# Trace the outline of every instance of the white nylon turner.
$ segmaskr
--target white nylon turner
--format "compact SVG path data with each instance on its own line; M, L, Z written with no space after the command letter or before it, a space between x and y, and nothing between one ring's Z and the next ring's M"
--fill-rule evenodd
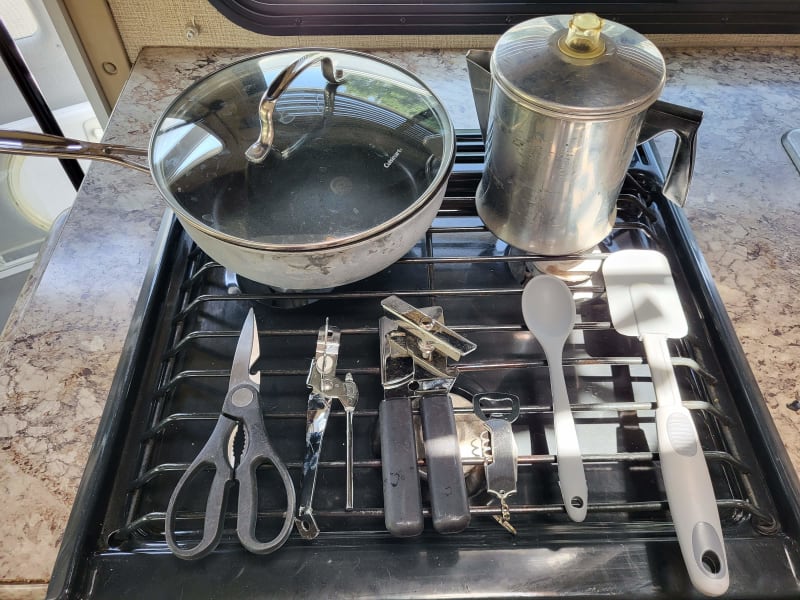
M656 422L661 468L669 506L683 557L692 583L698 591L710 596L722 595L729 586L729 575L720 522L711 480L692 417L682 403L666 340L681 338L687 334L687 323L666 257L655 250L623 250L611 254L604 262L603 271L612 323L620 334L638 337L643 343L657 399Z

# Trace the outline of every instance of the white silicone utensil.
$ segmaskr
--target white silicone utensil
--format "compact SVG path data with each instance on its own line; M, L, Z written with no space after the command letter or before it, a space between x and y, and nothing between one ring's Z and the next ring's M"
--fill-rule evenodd
M719 516L709 472L690 412L681 403L680 391L671 362L666 338L683 338L687 333L687 324L667 260L663 254L650 250L626 250L613 253L604 262L603 271L612 323L619 333L640 338L643 343L656 395L656 424L661 468L669 506L683 557L692 583L698 591L711 597L725 593L729 584L729 576Z
M563 281L550 275L541 275L531 279L522 292L522 313L526 325L542 346L548 363L552 395L558 471L560 487L567 514L573 521L582 522L587 515L587 486L581 453L574 421L568 398L562 363L563 347L574 326L576 310L572 293Z

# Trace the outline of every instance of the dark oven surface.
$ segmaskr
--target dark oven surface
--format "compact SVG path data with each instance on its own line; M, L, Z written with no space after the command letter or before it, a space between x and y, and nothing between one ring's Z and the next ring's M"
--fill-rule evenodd
M482 151L478 136L460 135L458 162L441 213L425 237L402 261L364 281L321 294L277 293L239 279L237 292L224 270L195 248L176 222L165 224L158 260L154 263L53 575L49 595L68 597L367 597L615 596L637 598L692 594L668 512L656 451L652 386L640 343L612 330L600 273L573 288L578 308L578 325L565 350L566 379L585 462L589 489L589 516L583 524L570 522L561 504L554 453L548 373L542 350L522 322L520 292L533 267L529 256L516 256L484 228L475 214L473 197ZM668 255L689 323L689 336L669 343L683 397L696 422L718 500L730 568L732 597L796 597L798 593L797 500L793 479L780 471L783 455L774 433L759 422L758 391L735 361L723 348L736 344L710 283L697 278L703 267L682 216L659 195L653 153L640 148L619 200L617 227L599 248L598 258L621 248L655 248ZM472 521L467 531L445 537L433 531L426 511L426 531L416 539L393 539L384 529L377 414L381 398L378 327L381 299L394 293L417 307L442 305L447 325L475 342L479 349L461 361L454 391L465 399L483 391L515 393L522 401L515 432L520 447L518 493L508 499L517 536L512 536L491 517L501 511L482 486L480 460L469 461ZM179 477L208 438L221 408L238 331L250 307L255 308L260 338L261 406L269 437L289 468L299 493L305 442L306 377L318 330L327 317L342 333L338 373L352 372L361 392L354 420L355 510L345 511L345 418L336 403L326 431L314 503L321 536L309 543L294 533L284 547L269 556L248 555L235 539L235 493L229 501L228 530L216 552L199 562L184 562L170 555L164 539L164 510ZM259 531L270 538L282 522L282 488L269 469L262 469ZM179 520L184 539L197 538L205 499L198 495ZM465 419L469 408L455 408Z

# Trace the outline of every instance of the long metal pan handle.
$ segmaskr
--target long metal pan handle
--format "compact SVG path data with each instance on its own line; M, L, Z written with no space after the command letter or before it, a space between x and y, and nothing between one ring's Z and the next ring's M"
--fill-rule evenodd
M80 158L110 162L118 164L147 173L151 172L148 166L131 159L131 157L141 157L146 159L148 155L148 150L119 145L96 143L39 133L13 130L0 130L0 154L10 154L53 157L58 158Z
M680 206L685 204L694 168L697 132L702 120L703 113L697 110L657 100L648 110L638 140L640 144L668 131L674 132L677 138L671 164L665 179L663 190L664 196Z
M490 64L493 51L481 50L468 50L466 57L469 78L483 141L486 141L489 119L491 94L493 85Z
M313 52L303 56L286 67L275 79L263 94L259 104L260 134L258 140L247 149L245 155L248 161L255 163L260 163L264 161L270 152L274 136L273 116L278 99L294 80L298 76L306 69L320 61L323 76L330 84L339 85L342 81L342 71L335 68L333 61L329 56L318 52Z

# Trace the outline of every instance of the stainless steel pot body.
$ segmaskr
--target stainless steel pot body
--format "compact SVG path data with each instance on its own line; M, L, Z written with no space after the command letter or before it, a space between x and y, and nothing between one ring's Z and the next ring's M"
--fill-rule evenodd
M544 255L562 255L575 253L591 248L607 236L616 220L616 201L631 159L646 111L608 120L582 120L550 115L522 104L495 84L492 92L486 144L486 163L476 197L478 214L490 230L503 240L521 250Z

